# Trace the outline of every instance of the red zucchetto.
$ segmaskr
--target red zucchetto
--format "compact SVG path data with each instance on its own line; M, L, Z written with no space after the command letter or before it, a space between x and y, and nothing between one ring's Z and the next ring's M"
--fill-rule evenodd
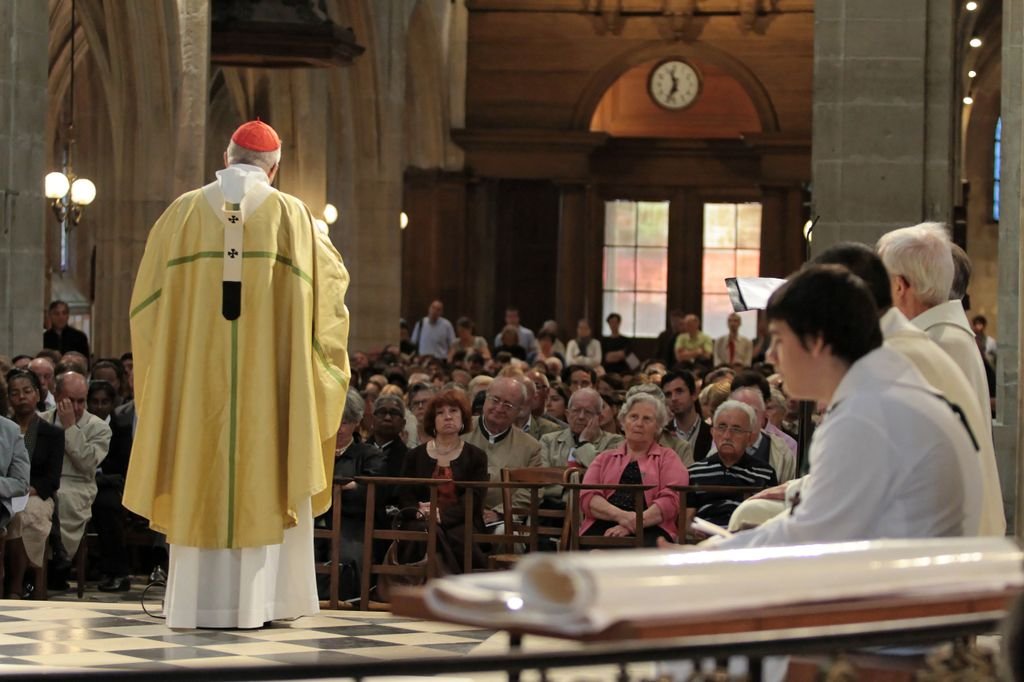
M258 119L243 124L236 129L231 138L234 143L249 150L260 152L268 152L278 150L281 146L281 141L277 133L272 127Z

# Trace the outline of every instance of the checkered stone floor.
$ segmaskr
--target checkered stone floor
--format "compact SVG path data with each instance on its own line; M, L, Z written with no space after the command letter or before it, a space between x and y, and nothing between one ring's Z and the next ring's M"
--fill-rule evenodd
M160 669L205 668L223 666L366 661L370 659L422 658L428 656L468 654L492 635L491 631L456 625L395 617L388 613L372 613L352 611L326 611L289 622L275 622L272 627L246 631L204 630L171 630L159 619L145 614L138 602L47 601L43 602L0 600L0 673L48 671L59 669Z

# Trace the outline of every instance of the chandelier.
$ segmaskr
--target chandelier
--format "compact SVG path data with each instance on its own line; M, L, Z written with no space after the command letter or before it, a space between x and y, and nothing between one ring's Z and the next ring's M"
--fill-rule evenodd
M76 20L75 7L75 0L71 0L70 52L70 79L68 93L68 112L67 133L62 170L49 173L44 177L44 191L46 198L50 200L55 217L68 231L81 220L83 207L89 205L96 198L96 185L87 178L79 177L74 173L72 165L72 151L74 144L75 39Z

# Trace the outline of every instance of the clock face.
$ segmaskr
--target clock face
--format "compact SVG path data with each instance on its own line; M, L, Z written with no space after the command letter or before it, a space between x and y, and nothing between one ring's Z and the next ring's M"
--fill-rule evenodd
M649 94L657 104L669 110L681 110L692 104L699 95L701 84L699 74L691 65L684 61L676 59L670 59L660 63L651 72L648 84Z

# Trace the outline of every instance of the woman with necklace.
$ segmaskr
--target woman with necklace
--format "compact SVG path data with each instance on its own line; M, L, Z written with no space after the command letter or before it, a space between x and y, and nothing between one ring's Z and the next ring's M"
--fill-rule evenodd
M403 472L403 477L440 479L448 482L439 485L437 509L431 509L429 487L424 485L404 486L399 495L403 509L418 509L426 518L433 513L438 520L438 555L447 572L459 573L463 571L463 555L467 534L474 531L465 528L466 489L458 485L459 481L489 481L486 454L478 448L462 441L460 437L470 420L470 409L462 390L452 389L436 394L428 405L423 420L423 428L431 439L406 453ZM425 551L420 543L404 543L401 560L411 562L421 559ZM475 531L483 533L483 496L481 491L473 499L473 515ZM485 566L485 558L478 547L473 547L473 566ZM405 523L407 530L426 526L422 520Z
M14 420L23 435L30 462L29 499L25 509L13 517L7 530L8 583L7 598L21 599L24 592L24 575L29 566L40 568L45 558L45 551L52 524L54 493L59 487L64 455L64 431L40 418L36 410L42 391L38 379L31 371L15 369L7 373L7 397L11 406Z

